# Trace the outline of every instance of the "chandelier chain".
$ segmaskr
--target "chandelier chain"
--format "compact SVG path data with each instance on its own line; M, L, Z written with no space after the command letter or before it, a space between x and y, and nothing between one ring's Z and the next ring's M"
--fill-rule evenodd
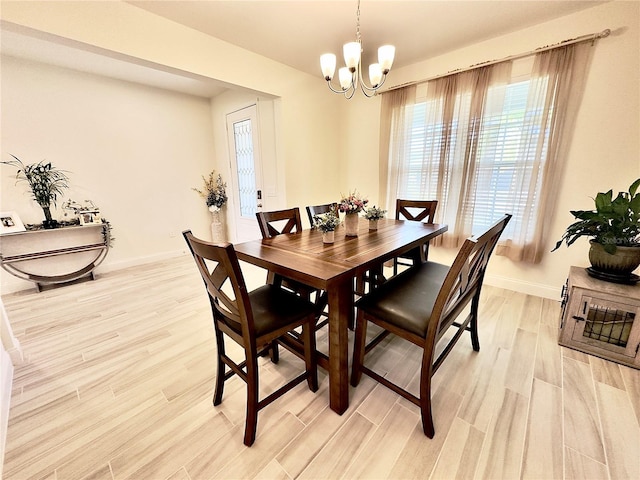
M356 41L361 44L362 44L361 40L360 25L360 0L358 0L357 5L357 13L356 34Z

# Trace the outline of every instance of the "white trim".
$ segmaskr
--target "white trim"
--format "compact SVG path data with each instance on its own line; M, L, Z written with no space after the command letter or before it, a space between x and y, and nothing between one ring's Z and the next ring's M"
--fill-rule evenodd
M552 287L548 285L523 281L505 277L492 275L486 275L484 282L488 285L534 296L555 300L559 302L561 299L561 289Z

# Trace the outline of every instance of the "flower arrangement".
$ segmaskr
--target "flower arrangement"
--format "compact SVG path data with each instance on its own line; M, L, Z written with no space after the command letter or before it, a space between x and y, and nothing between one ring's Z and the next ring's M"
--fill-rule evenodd
M384 218L384 217L388 210L384 210L375 206L368 208L365 211L364 217L369 220L378 220Z
M195 191L202 197L206 199L206 205L211 208L218 209L225 205L228 199L226 192L226 184L222 179L221 174L216 175L214 170L212 170L208 178L202 177L204 184L204 189L200 190L196 188L191 188Z
M338 211L348 214L356 214L362 211L368 203L368 199L364 198L355 190L347 196L343 196L343 197L338 204Z
M324 233L334 231L340 224L340 220L338 216L332 212L329 212L325 214L314 215L314 226Z
M69 187L68 182L69 180L64 171L59 170L49 162L45 163L44 161L28 165L24 165L22 161L15 156L11 154L14 160L1 163L17 168L16 177L17 181L25 181L29 184L33 198L43 210L45 217L43 224L46 228L53 228L57 225L57 221L53 220L50 209L51 205L55 206L59 195L61 196L64 190Z

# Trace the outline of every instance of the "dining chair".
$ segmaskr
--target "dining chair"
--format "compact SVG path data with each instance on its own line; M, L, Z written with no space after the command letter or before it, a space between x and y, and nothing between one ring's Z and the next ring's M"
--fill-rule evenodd
M351 379L351 386L357 386L363 373L420 407L423 429L426 436L433 438L435 432L431 406L431 379L464 332L469 330L473 351L480 351L477 326L479 301L487 264L497 242L510 219L511 214L506 214L482 234L466 239L451 266L428 261L414 266L402 272L356 302L357 312ZM364 365L364 358L389 332L422 348L419 395L411 393ZM439 341L451 327L457 329L439 355L435 359L435 351ZM373 340L366 344L368 321L383 329ZM457 321L462 311L471 302L469 315L461 322Z
M396 204L395 219L400 220L419 221L427 223L433 223L438 203L438 200L416 200L396 199ZM393 269L393 276L397 275L399 265L406 266L410 266L414 263L407 260L414 258L408 255L402 255L394 258ZM424 258L428 259L428 251L429 245L427 242L423 247Z
M314 216L331 212L337 213L337 203L333 202L335 203L321 204L323 205L306 206L306 210L311 228L315 228L314 221Z
M295 233L302 231L302 225L300 212L298 207L275 211L267 211L257 212L256 216L260 229L263 238L272 238L278 235L284 234ZM318 317L323 316L327 316L323 313L327 304L328 298L326 293L315 288L292 279L286 278L281 278L281 285L308 300L314 299L317 309ZM273 272L268 272L267 283L272 283L276 280ZM326 317L324 321L318 323L317 328L321 328L327 324L328 319ZM276 355L277 361L277 348L273 348L272 355Z
M205 285L211 306L217 349L217 375L213 403L215 407L222 402L225 381L237 374L247 385L247 405L244 438L244 444L250 446L255 442L258 412L298 384L306 380L311 391L316 392L318 388L315 336L316 306L305 299L276 285L267 284L248 292L233 244L214 244L195 238L190 230L185 230L183 235L189 247ZM259 387L258 358L265 350L269 350L277 339L298 327L302 327L301 340L304 346L305 371L264 398L259 400ZM227 355L224 341L228 337L244 348L244 360L238 364Z

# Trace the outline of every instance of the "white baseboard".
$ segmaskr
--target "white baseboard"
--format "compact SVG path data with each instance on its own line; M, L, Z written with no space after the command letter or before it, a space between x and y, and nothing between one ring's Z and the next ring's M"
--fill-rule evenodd
M484 282L485 284L534 296L560 301L561 299L561 288L555 288L548 285L535 283L504 277L492 275L486 275Z
M113 262L114 263L105 263L96 270L96 277L102 272L104 273L123 269L136 266L160 261L181 256L187 253L186 249L164 252L152 255Z

